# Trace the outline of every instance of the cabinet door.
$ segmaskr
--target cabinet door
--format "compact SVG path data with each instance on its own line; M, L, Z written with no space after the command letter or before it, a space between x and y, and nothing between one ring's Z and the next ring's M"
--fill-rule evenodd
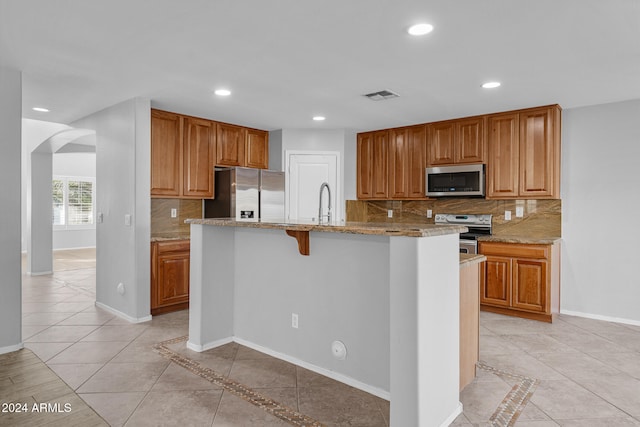
M484 145L485 133L484 127L485 117L468 119L456 121L455 132L455 142L454 149L455 163L485 163L485 143Z
M546 287L548 282L547 278L548 262L544 260L520 259L514 259L512 290L513 294L512 307L531 311L548 312L547 295L548 293Z
M520 126L519 134L520 140L520 159L519 190L521 196L528 197L549 198L554 196L555 174L559 175L559 162L556 162L556 144L554 128L554 108L543 108L520 112L519 122Z
M408 173L409 165L408 140L407 142L408 132L406 128L389 130L389 169L388 196L391 198L405 198L408 194Z
M268 169L268 132L254 129L247 129L245 153L245 166L252 168Z
M487 304L491 305L509 307L511 303L512 264L511 259L507 257L487 256L487 261L482 265L481 284L481 291L480 300L482 304Z
M156 304L158 307L185 302L189 301L189 270L190 266L189 253L176 253L158 256L158 269L157 273L158 283Z
M213 197L214 187L213 163L215 146L212 122L202 119L192 118L185 118L183 143L184 147L184 176L183 195L187 197L209 198Z
M217 134L216 165L229 166L244 166L245 156L245 149L246 129L239 126L221 123L217 123Z
M389 143L388 136L388 131L378 131L374 132L373 145L373 185L372 189L373 197L379 199L388 199L388 147Z
M156 110L151 110L151 178L150 191L152 196L177 197L181 196L182 180L182 160L181 117L177 114L170 113Z
M493 115L488 117L489 137L488 143L487 182L487 198L512 198L518 196L519 166L519 137L518 114L507 114Z
M357 139L357 157L356 161L357 181L357 199L369 199L373 198L373 147L374 133L371 132L358 134Z
M429 155L428 160L429 166L442 165L450 165L455 163L454 147L455 129L455 121L449 121L445 122L434 123L429 126Z
M410 198L426 198L425 184L425 174L427 155L427 129L425 125L408 127L407 132L407 140L408 162L407 170L408 180L408 187L406 195Z

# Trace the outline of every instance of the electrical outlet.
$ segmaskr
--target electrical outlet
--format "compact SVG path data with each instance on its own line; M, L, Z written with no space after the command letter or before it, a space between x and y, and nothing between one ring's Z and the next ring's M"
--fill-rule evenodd
M432 218L433 214L432 210L430 209L428 209L426 215L427 218Z
M294 313L292 313L291 318L291 324L292 328L298 328L298 314Z
M388 210L388 218L392 218L393 216L393 210L389 209L391 210Z
M506 221L510 221L511 219L511 211L505 211L504 218Z
M522 218L524 215L524 207L522 206L516 206L515 213L516 217Z
M177 216L177 210L176 208L172 208L171 211L171 218L176 218Z

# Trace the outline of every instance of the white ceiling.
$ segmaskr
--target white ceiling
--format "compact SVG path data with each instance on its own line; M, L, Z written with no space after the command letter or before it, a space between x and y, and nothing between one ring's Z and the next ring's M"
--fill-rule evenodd
M270 0L0 0L0 64L23 71L23 114L25 118L67 123L132 97L150 97L153 107L269 130L285 128L344 128L370 130L555 103L567 108L640 98L640 0L433 0ZM407 35L406 28L423 20L436 27L430 35L417 38ZM400 98L376 102L361 95L385 89L400 93ZM217 87L227 87L234 93L228 98L215 97L212 92ZM488 80L501 80L502 86L491 91L479 87ZM52 109L48 114L30 110L37 105ZM311 121L314 114L328 117L321 123Z

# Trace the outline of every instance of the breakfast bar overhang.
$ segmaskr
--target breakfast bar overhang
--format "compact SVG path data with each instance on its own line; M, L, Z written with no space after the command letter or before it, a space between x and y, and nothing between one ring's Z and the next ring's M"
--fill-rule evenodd
M462 226L350 223L335 225L324 224L247 222L230 219L188 219L191 226L190 302L188 348L202 351L235 341L338 380L390 400L390 426L438 426L450 424L462 411L459 395L459 233L467 230ZM337 357L332 346L337 341L346 346L346 357ZM292 313L300 322L292 328Z

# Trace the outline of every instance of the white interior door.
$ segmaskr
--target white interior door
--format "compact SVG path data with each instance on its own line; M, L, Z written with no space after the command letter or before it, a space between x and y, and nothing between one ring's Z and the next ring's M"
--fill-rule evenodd
M339 152L291 152L286 155L287 163L287 216L289 220L306 221L317 221L319 212L319 193L322 183L328 182L331 193L332 221L342 221L342 207L340 201L341 190L339 186L340 181L339 172ZM326 215L328 207L328 195L325 189L323 196L323 214Z

